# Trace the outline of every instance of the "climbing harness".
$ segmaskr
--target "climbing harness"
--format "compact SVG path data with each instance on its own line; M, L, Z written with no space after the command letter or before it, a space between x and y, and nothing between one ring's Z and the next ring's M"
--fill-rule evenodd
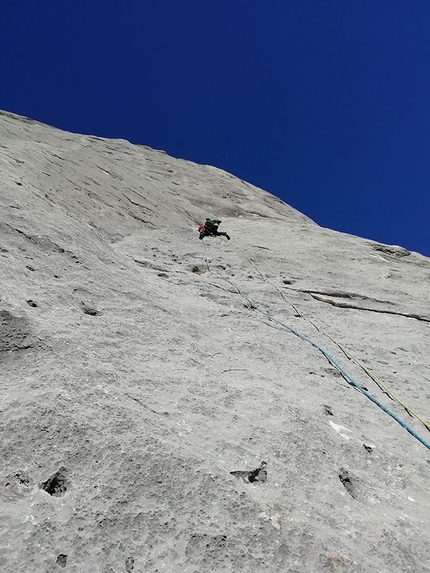
M246 295L241 290L233 281L218 275L221 280L224 280L234 287L239 295L246 300L250 308L257 311L267 319L277 324L285 330L292 333L303 341L311 345L323 354L325 357L338 371L347 382L361 392L370 400L391 417L428 449L430 450L430 443L425 440L393 412L372 395L352 378L340 364L336 361L334 357L319 344L293 327L276 318L268 312L263 310ZM291 305L294 309L299 317L304 317L294 304L287 300L282 292L277 286L267 280L252 260L246 256L246 257L260 274L264 280L276 288L280 293L285 302ZM348 357L347 351L329 335L326 335L345 353ZM308 318L306 318L320 333L322 331ZM209 260L205 256L206 266L210 272ZM410 414L413 411L409 408L405 407L399 400L399 402ZM429 425L422 421L420 417L415 416L419 420L429 429ZM389 396L395 396L390 393Z

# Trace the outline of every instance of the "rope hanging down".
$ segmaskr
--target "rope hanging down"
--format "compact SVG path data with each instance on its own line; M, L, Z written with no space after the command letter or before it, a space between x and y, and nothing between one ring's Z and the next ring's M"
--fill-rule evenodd
M328 361L336 368L347 382L361 392L370 400L391 417L429 450L430 450L430 444L417 433L394 413L355 381L322 346L297 330L293 327L274 317L269 313L263 310L240 290L241 289L232 281L217 274L221 280L224 280L234 287L240 296L246 300L252 309L257 311L267 319L277 324L286 330L290 332L305 342L311 345L323 354ZM265 278L253 262L247 257L262 276ZM209 271L209 260L205 257L206 263ZM292 305L300 317L300 312ZM284 299L286 300L282 292L279 291Z
M260 275L264 281L273 286L278 291L285 302L293 307L297 315L308 321L316 330L329 338L345 355L349 359L356 363L377 385L389 398L401 405L410 416L414 417L419 421L430 431L430 424L427 422L411 408L407 405L386 386L380 379L357 358L348 350L331 336L326 330L319 327L315 322L298 310L298 308L289 300L285 296L278 286L267 279L264 275L251 259L247 257L250 262Z
M414 437L430 450L430 443L427 442L409 426L394 413L385 406L357 383L338 363L324 348L314 341L301 333L293 327L286 324L261 309L247 297L242 292L233 282L226 278L230 284L235 287L238 292L251 306L251 308L255 309L269 320L276 323L286 330L292 333L304 341L310 344L322 353L331 364L339 371L346 381L357 389L373 402L396 421Z

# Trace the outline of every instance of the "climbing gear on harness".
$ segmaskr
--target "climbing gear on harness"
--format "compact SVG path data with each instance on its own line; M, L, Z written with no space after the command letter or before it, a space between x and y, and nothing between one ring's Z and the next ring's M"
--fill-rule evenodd
M229 235L225 232L218 231L218 228L221 223L221 220L212 220L207 218L204 225L200 225L198 229L199 233L199 239L203 239L206 236L225 236L229 241L230 239Z

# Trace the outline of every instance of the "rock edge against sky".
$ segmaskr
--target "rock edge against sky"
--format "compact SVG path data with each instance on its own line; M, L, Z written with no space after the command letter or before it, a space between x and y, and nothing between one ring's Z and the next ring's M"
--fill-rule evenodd
M416 253L322 228L275 197L218 169L168 157L165 153L122 141L67 133L3 111L0 115L0 253L1 257L0 342L2 401L1 567L3 571L144 572L298 572L308 571L383 572L430 571L430 500L428 483L430 453L426 446L353 386L311 341L326 351L355 381L428 443L429 429L386 392L426 422L430 420L429 294L430 260ZM220 218L232 241L212 237L200 242L195 228L206 216Z

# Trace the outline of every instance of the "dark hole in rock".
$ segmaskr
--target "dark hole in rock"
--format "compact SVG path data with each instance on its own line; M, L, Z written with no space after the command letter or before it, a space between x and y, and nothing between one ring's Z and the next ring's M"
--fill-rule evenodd
M157 276L164 278L168 278L169 275L166 273L162 272L157 274L159 275Z
M230 474L236 477L242 481L251 483L258 482L264 483L267 479L267 472L266 468L268 462L262 461L259 467L254 470L248 471L231 471Z
M285 279L284 278L283 283L289 285L294 283L294 281L289 279Z
M20 471L22 470L9 474L6 478L5 487L17 486L20 487L27 487L31 485L32 481L29 475L24 471Z
M61 567L66 567L67 561L67 555L63 554L59 554L57 557L56 564Z
M340 473L338 476L341 482L349 494L354 498L355 498L354 488L353 484L352 477L349 471L343 468L340 468Z
M84 313L91 316L97 316L101 314L101 311L99 311L93 307L88 305L83 302L82 301L82 305Z
M333 412L331 407L327 405L322 406L324 407L324 411L326 415L328 415L333 416Z
M66 467L62 467L46 481L41 484L40 488L47 492L50 496L59 497L64 496L68 488L67 471Z
M36 303L32 300L30 299L26 301L28 305L32 307L36 307L38 306L37 303Z
M193 273L201 275L203 271L197 266L193 266L192 271Z
M372 453L373 449L374 448L365 444L363 444L364 449L369 453Z
M256 481L262 482L262 483L266 481L267 479L267 471L265 468L266 463L264 461L264 467L263 465L250 473L248 477L248 480L252 483Z
M22 186L23 185L22 182L16 181L16 183L18 186Z
M35 271L35 269L31 266L27 265L26 268L31 271Z
M131 573L134 569L134 558L132 557L127 557L127 559L125 561L126 571L127 573Z

